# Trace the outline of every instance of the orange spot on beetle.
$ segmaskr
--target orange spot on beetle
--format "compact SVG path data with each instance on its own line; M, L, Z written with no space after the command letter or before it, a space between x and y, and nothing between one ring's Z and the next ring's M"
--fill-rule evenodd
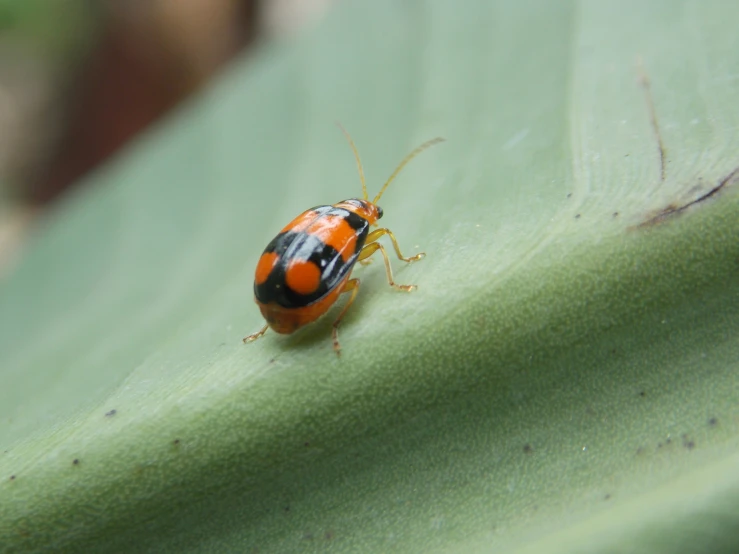
M336 216L326 216L312 223L305 231L321 239L321 241L335 249L342 257L345 262L355 253L357 236L355 231L344 218Z
M321 271L315 264L307 260L296 259L290 262L287 268L285 277L288 287L298 294L305 295L311 294L317 290L320 284L321 278Z
M257 266L255 278L255 283L260 284L266 281L268 277L279 257L277 253L273 252L263 254L260 258Z
M312 210L308 210L295 218L280 231L285 232L289 231L294 232L299 232L303 231L316 220L319 214Z

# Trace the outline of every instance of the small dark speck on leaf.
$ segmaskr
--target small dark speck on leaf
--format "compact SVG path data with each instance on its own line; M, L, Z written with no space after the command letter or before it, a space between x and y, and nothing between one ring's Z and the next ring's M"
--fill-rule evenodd
M335 535L333 531L330 530L326 532L324 536L326 540L331 540L333 539Z
M105 413L106 418L107 417L111 417L115 415L116 415L117 411L116 409L113 409Z
M614 212L613 212L612 216L615 217L616 217L620 214L619 213L618 211Z
M669 445L670 443L671 445L672 439L669 437L668 437L665 442L665 443Z
M639 396L641 397L645 397L646 396L646 392L642 390L642 391L639 392Z
M575 217L575 219L579 219L581 216L581 214L576 214Z
M289 506L285 506L284 509L285 512L289 512L290 510L290 506L288 505Z
M533 452L533 448L530 443L526 443L523 447L523 451L525 454L529 454Z
M610 499L611 498L611 494L609 493L605 495L604 500L606 500L606 501Z
M75 458L72 463L74 464L72 465L79 465L79 459Z
M11 475L10 478L11 481L16 479L16 476L15 475Z
M310 445L310 443L309 442L305 442L304 445L305 447L309 447Z
M718 421L716 417L711 417L708 421L709 426L715 427L718 423Z
M571 198L572 197L572 193L568 193L567 196L567 198Z
M657 445L658 450L659 449L663 447L663 443L661 442L660 441Z
M695 442L692 440L689 439L684 441L684 447L689 450L691 450L695 448Z
M640 455L643 454L644 450L644 448L640 446L641 447L638 447L636 451L636 455Z
M180 439L174 439L173 444L175 445L179 445L180 443Z

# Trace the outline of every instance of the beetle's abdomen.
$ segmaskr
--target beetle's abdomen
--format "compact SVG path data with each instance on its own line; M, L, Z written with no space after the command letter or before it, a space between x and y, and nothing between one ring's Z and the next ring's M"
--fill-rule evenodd
M318 206L301 214L289 224L268 244L257 265L254 288L256 300L262 305L275 304L283 308L300 308L318 301L344 282L356 261L369 230L369 222L357 214L345 209L331 206Z

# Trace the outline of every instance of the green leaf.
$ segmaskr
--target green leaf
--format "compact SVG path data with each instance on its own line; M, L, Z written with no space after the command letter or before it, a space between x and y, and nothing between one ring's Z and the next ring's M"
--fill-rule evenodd
M319 28L290 44L265 46L100 173L50 218L0 292L0 544L9 550L124 551L401 552L541 551L574 552L730 552L739 546L739 379L739 156L739 47L735 30L739 7L718 1L584 2L402 2L344 2ZM297 212L360 194L351 153L332 122L338 118L351 131L364 159L372 195L403 155L423 140L442 134L448 141L415 159L383 197L386 222L408 254L424 249L428 257L408 267L393 258L397 281L420 286L410 295L389 288L380 262L355 270L363 281L358 298L341 327L342 358L330 349L331 316L290 338L270 333L251 345L240 340L263 324L252 301L253 270L263 247Z

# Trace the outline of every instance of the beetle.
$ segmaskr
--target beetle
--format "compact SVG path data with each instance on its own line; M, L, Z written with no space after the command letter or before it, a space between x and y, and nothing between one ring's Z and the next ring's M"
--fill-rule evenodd
M337 328L358 294L360 283L359 278L350 278L355 263L368 264L370 256L379 251L383 258L388 282L395 289L408 292L415 290L417 285L403 285L395 283L389 258L384 246L377 241L384 236L389 237L397 257L407 263L418 261L426 255L422 252L407 258L402 254L394 234L387 228L372 229L383 215L383 210L377 204L386 189L410 160L427 148L444 140L440 137L425 142L409 153L400 163L373 200L369 201L362 163L356 147L348 132L338 124L354 154L363 191L363 198L351 198L332 205L320 205L305 211L286 225L266 247L257 263L254 284L254 299L266 321L263 329L242 339L244 343L252 342L264 335L269 327L279 334L289 334L316 320L328 311L342 294L349 293L349 298L333 324L332 335L334 351L341 354Z

